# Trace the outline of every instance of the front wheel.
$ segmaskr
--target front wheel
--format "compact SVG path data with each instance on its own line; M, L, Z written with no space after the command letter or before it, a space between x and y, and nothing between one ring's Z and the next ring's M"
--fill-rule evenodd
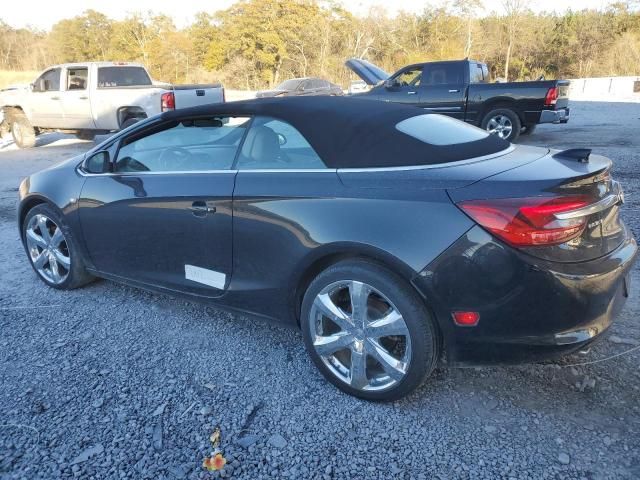
M35 146L36 142L36 129L31 124L26 115L21 111L12 114L11 132L15 144L20 148L30 148Z
M306 348L316 366L329 381L348 394L372 401L389 401L401 398L415 390L434 369L438 356L438 342L434 322L420 298L404 280L385 268L365 260L339 262L323 271L309 286L303 300L301 312L301 326Z
M490 133L510 142L514 142L520 134L521 124L519 117L514 111L507 108L498 108L487 113L483 118L481 123L481 127Z
M42 281L54 288L66 290L77 288L95 279L86 271L72 232L64 223L61 217L54 208L46 204L40 204L31 209L27 214L22 227L22 232L25 246L31 265Z

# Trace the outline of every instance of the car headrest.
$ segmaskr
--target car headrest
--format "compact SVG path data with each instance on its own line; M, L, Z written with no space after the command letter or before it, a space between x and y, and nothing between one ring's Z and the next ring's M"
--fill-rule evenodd
M280 153L280 146L278 136L271 128L264 126L252 127L245 142L244 156L255 162L267 164L276 160Z

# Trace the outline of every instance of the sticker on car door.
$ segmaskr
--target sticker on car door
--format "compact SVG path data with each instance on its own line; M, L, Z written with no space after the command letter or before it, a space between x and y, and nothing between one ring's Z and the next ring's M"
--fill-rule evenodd
M185 264L185 275L186 279L213 287L219 289L224 289L226 280L226 275L223 273L191 265Z

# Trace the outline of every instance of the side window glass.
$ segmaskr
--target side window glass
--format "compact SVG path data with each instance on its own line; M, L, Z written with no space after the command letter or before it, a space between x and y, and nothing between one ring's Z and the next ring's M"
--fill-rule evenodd
M36 81L34 86L34 90L38 92L56 91L60 91L60 69L56 68L48 71L41 75Z
M422 68L414 68L416 69L405 70L395 77L395 86L409 86L413 87L421 85L422 80Z
M470 66L470 83L481 83L484 81L482 69L482 66L478 64L471 63Z
M206 118L186 119L168 124L161 129L140 137L134 133L131 138L124 140L118 152L115 164L115 172L177 172L222 170L231 168L249 120L247 117L210 117Z
M66 86L67 90L86 90L87 86L88 74L88 68L68 68L67 71Z
M100 152L96 153L86 160L84 166L84 170L89 173L95 174L99 174L104 173L108 171L109 163L109 154L105 150Z
M458 63L452 63L448 64L444 63L434 64L425 66L425 70L423 83L429 85L436 85L459 84L463 83L463 67Z
M240 153L237 168L241 170L254 169L325 169L325 165L312 147L298 130L288 123L269 117L256 117L253 122L248 132Z

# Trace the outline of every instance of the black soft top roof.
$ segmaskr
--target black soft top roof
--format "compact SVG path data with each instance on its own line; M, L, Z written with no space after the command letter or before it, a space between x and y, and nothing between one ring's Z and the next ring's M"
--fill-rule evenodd
M291 124L301 132L329 168L356 168L389 167L428 165L459 161L497 153L509 147L509 143L493 135L471 142L449 145L432 145L419 140L396 129L396 125L402 120L427 113L423 108L362 98L347 97L315 96L311 97L293 97L260 99L208 105L168 112L162 115L167 119L175 119L186 116L215 115L223 114L236 116L257 115L273 117Z

